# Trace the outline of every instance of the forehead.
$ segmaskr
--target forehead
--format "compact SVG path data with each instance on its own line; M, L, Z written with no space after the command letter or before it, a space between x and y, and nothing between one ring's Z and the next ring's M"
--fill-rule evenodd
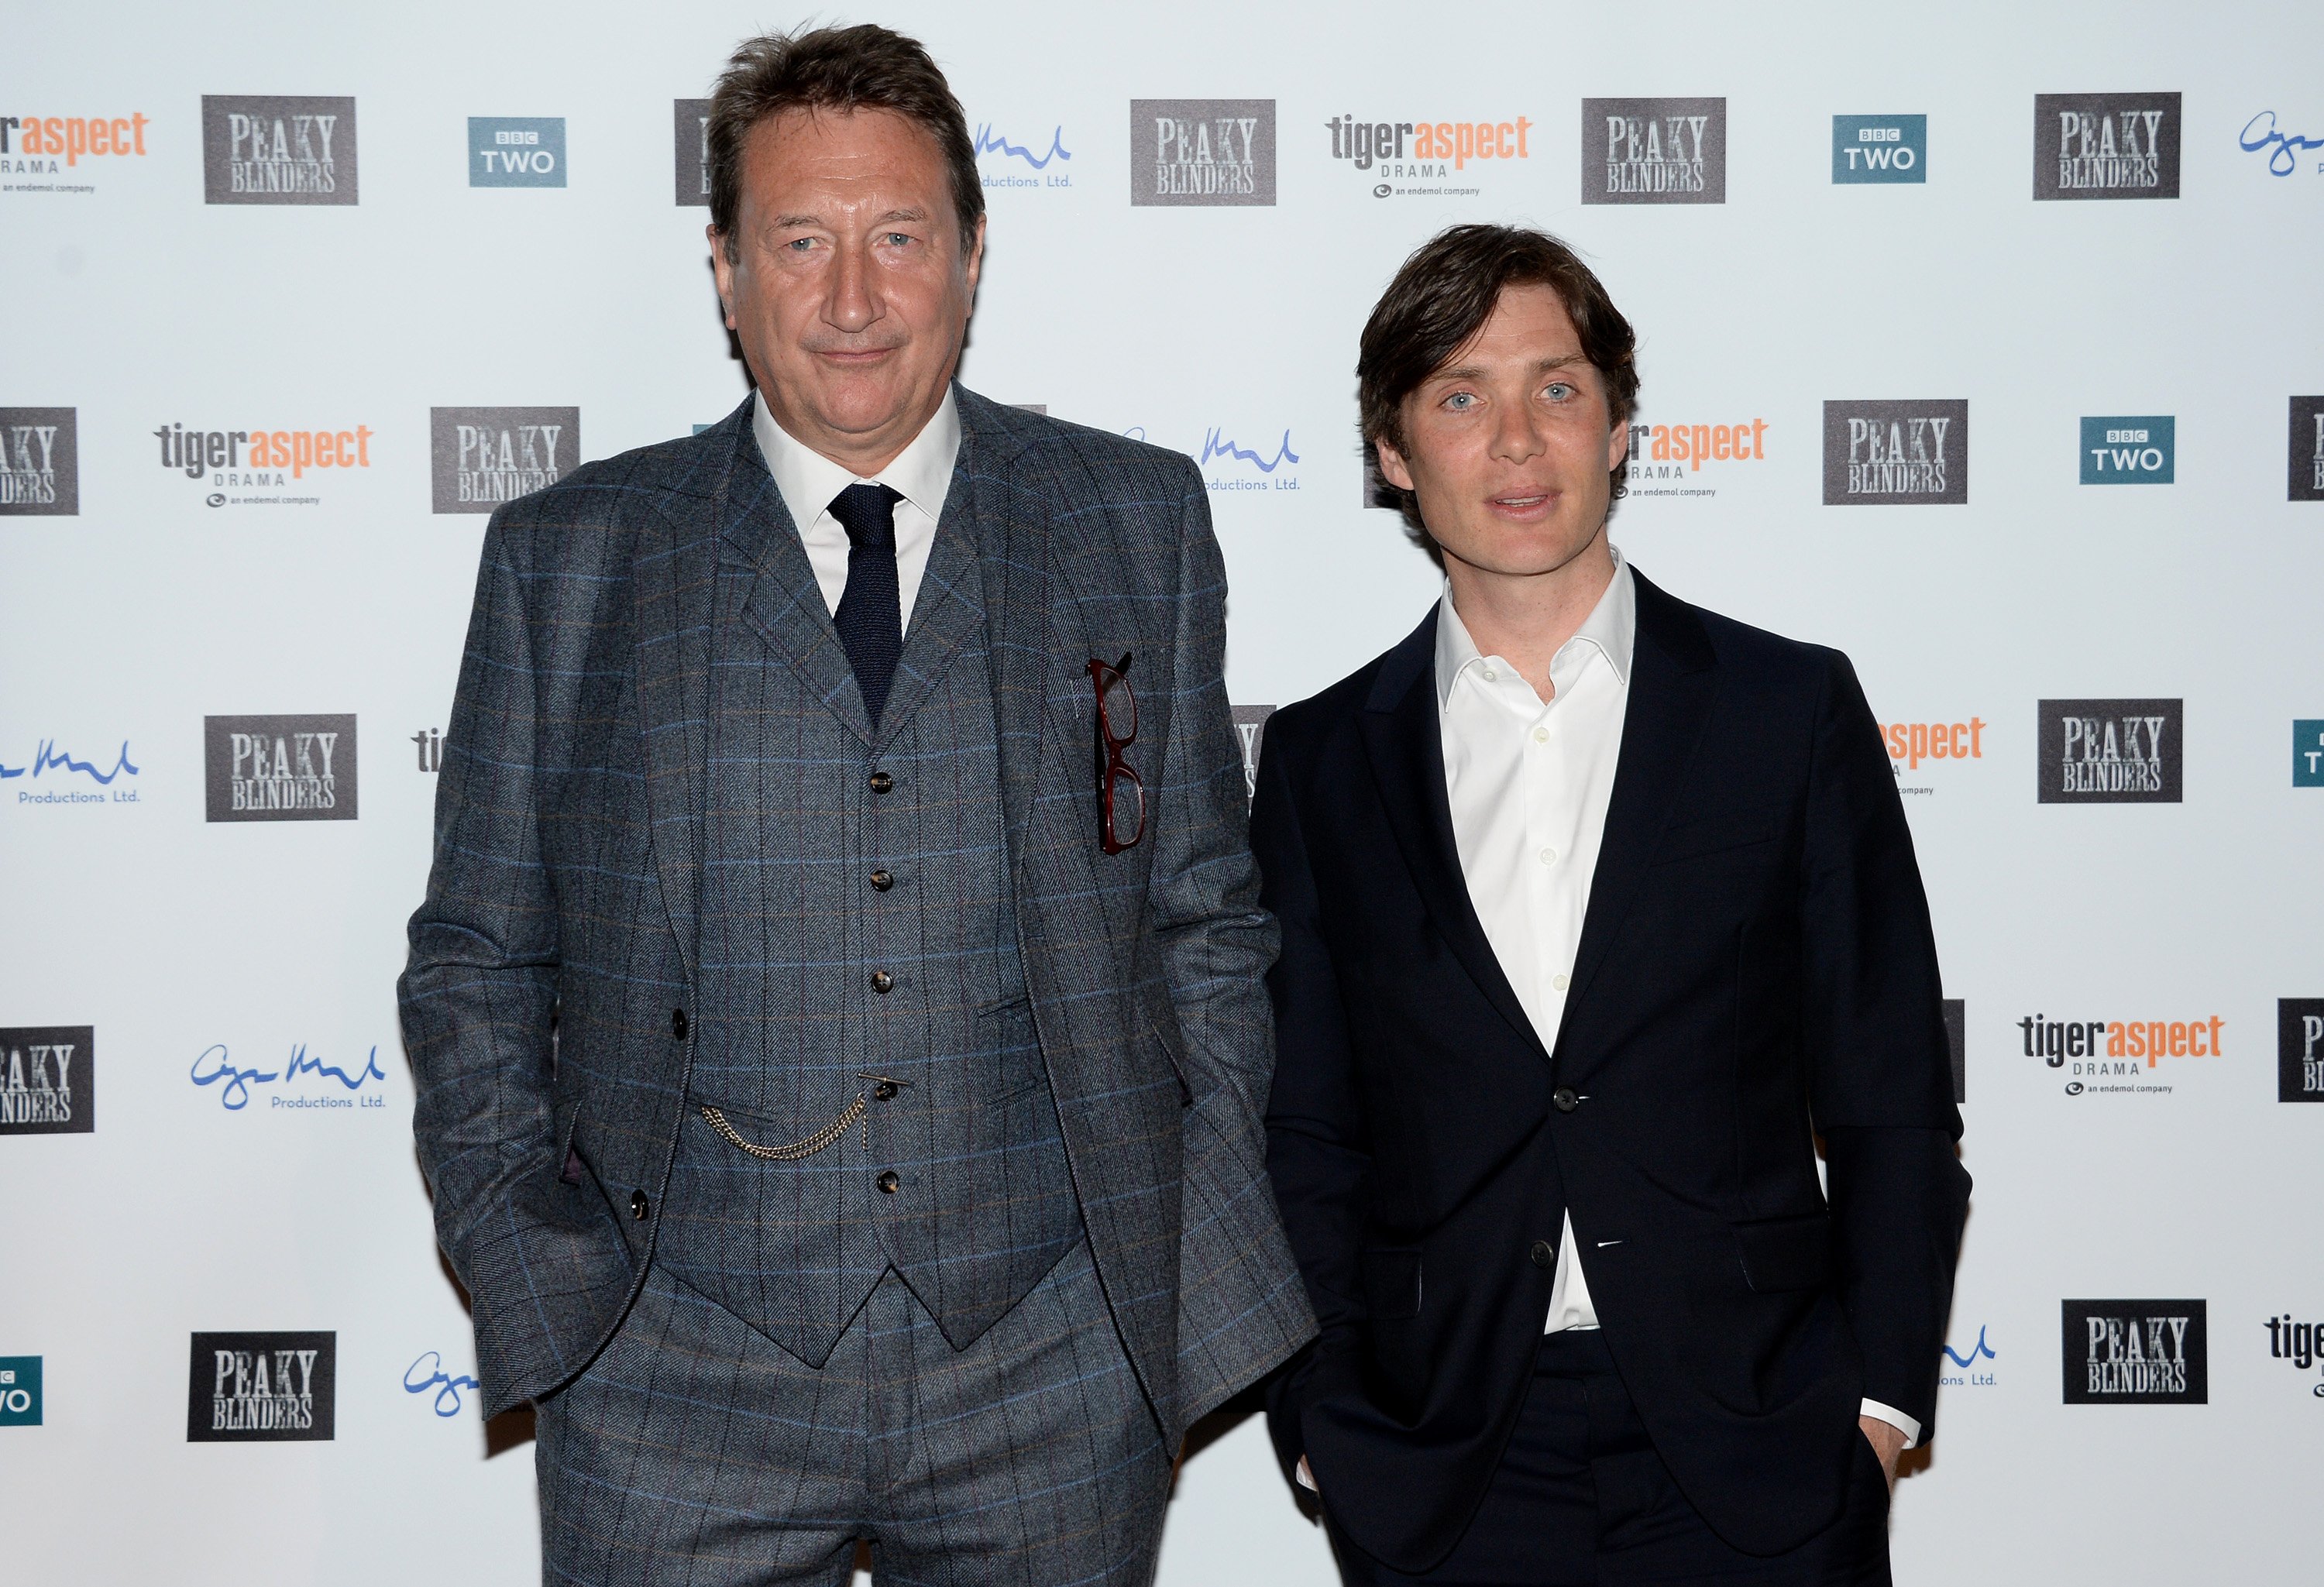
M791 197L822 193L853 202L877 195L897 203L927 203L933 208L943 196L947 173L935 137L916 122L898 112L874 108L843 111L810 107L782 112L760 122L751 131L744 145L742 201L779 204L792 208Z
M1580 338L1563 300L1553 287L1543 283L1516 283L1503 289L1493 309L1467 343L1446 361L1445 370L1509 364L1530 368L1545 361L1583 358Z

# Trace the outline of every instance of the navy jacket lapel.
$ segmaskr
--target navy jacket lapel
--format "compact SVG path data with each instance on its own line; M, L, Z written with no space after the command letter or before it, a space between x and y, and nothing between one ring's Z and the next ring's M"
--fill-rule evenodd
M1515 1030L1541 1052L1538 1034L1517 998L1482 928L1461 870L1446 787L1439 706L1434 681L1436 610L1433 607L1422 624L1383 660L1360 722L1368 756L1400 851L1439 933L1473 981Z
M1576 959L1564 1029L1572 1029L1572 1005L1586 995L1647 870L1709 716L1713 695L1715 652L1693 609L1660 590L1632 568L1637 595L1637 641L1616 776Z

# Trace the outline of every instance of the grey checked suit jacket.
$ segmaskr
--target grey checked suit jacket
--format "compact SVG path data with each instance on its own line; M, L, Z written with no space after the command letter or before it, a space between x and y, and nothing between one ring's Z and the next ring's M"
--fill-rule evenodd
M650 1259L693 1052L678 1013L692 1007L704 833L709 626L718 537L745 512L784 510L749 446L749 402L710 430L588 466L492 516L439 782L433 866L398 993L418 1093L414 1125L442 1248L471 1296L486 1415L551 1392L582 1370L620 1324ZM1291 1354L1314 1324L1267 1183L1262 1116L1272 1072L1272 1019L1262 979L1277 946L1246 842L1246 785L1222 681L1224 579L1200 475L1183 456L989 402L956 386L963 439L945 516L972 528L986 590L1003 798L1021 946L1036 1024L1092 1249L1120 1338L1167 1437ZM1100 852L1093 770L1093 699L1085 660L1132 652L1140 713L1131 759L1149 789L1146 840L1117 857ZM789 658L835 699L854 685L828 617L816 641Z

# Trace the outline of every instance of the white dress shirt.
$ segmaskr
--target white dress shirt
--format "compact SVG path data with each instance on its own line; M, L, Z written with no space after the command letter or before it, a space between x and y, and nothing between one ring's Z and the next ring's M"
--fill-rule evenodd
M886 485L901 495L893 511L902 633L907 632L954 468L962 433L954 395L948 389L939 411L887 467L867 481L793 438L774 420L761 393L754 403L752 428L770 474L799 533L827 608L835 615L846 586L850 545L845 531L829 511L831 502L851 484L871 482Z
M1556 1044L1613 788L1627 708L1636 637L1637 601L1632 574L1617 549L1613 578L1584 623L1550 661L1551 699L1545 701L1506 659L1480 653L1447 589L1440 603L1435 650L1435 679L1450 812L1463 877L1488 943L1545 1049ZM1570 1211L1563 1221L1545 1332L1598 1327ZM1917 1419L1868 1398L1861 1409L1918 1440Z

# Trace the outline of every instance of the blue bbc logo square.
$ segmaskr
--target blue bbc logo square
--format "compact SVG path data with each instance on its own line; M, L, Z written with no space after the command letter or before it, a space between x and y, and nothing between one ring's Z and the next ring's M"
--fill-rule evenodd
M0 1426L35 1426L42 1425L42 1358L38 1356L0 1357Z
M2080 481L2084 484L2147 484L2173 483L2175 475L2175 419L2170 416L2085 416L2080 419Z
M468 118L469 167L471 187L563 187L567 186L565 119L560 117L520 117L473 116Z
M1926 179L1926 115L1860 115L1833 116L1831 180L1836 184L1873 184L1924 183Z
M2293 724L2293 770L2292 785L2297 788L2324 788L2324 719L2296 719Z

